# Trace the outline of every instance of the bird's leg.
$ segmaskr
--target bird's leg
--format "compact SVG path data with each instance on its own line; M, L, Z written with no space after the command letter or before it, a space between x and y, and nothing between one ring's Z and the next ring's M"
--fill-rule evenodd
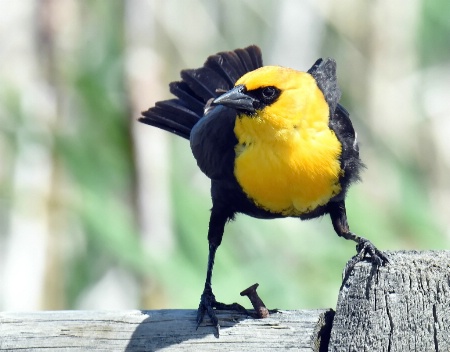
M216 300L212 290L212 275L216 251L220 244L222 239L225 224L233 215L225 216L223 212L217 212L213 206L211 215L209 229L208 233L209 249L207 272L204 289L200 301L199 307L197 313L197 329L203 320L205 313L207 313L216 329L216 337L219 337L220 326L214 310L234 310L248 315L247 309L236 303L230 304L224 304L217 301Z
M217 333L219 333L219 327L218 320L213 310L215 305L216 301L215 297L212 291L212 286L211 282L212 278L212 273L214 264L215 254L218 247L214 245L210 244L209 247L209 251L207 268L207 272L204 289L200 300L200 304L197 313L197 330L201 323L206 312L211 320L213 325L217 328Z
M347 268L347 272L351 272L354 266L368 255L369 255L373 264L379 266L387 264L389 261L388 257L374 246L370 241L362 237L356 235L350 231L347 219L344 200L340 202L333 202L329 204L329 213L335 230L338 235L348 240L351 240L357 243L356 247L357 253L348 264Z

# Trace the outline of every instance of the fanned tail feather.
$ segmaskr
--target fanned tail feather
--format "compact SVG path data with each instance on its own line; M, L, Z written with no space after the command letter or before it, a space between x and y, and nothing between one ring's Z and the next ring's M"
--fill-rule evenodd
M215 55L208 57L203 67L196 69L190 69L181 71L181 81L172 82L169 86L172 94L176 96L176 99L165 100L157 103L151 108L146 111L142 112L143 117L139 118L140 122L168 131L184 138L189 139L192 128L203 116L205 107L210 99L219 96L221 90L230 90L241 76L262 66L262 57L260 49L254 45L246 48L228 52L221 52Z

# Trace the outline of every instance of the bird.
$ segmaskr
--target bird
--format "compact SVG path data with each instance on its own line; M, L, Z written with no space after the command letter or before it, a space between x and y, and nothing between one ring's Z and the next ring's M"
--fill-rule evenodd
M216 301L212 288L212 275L216 252L222 241L226 222L234 220L236 213L262 219L269 219L291 217L307 220L328 214L338 236L356 242L357 254L352 258L353 264L368 257L376 266L386 265L389 260L386 254L379 250L368 240L350 231L346 215L345 198L349 186L360 179L360 173L364 165L360 158L357 137L347 110L339 103L341 92L338 85L335 60L331 58L319 59L305 72L282 66L264 66L260 48L254 44L245 48L222 52L209 56L201 68L181 70L181 80L169 84L170 91L176 98L160 101L142 113L141 122L164 130L189 140L192 152L199 168L211 181L211 193L212 205L207 236L209 248L205 283L197 313L197 329L207 313L218 335L220 326L214 310L236 307Z

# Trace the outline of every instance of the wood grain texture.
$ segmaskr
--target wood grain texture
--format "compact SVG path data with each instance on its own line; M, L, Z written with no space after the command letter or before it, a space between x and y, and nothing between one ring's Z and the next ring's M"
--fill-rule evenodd
M213 336L214 330L208 320L196 331L196 310L118 311L68 311L20 313L6 312L0 313L0 351L128 351L278 351L364 351L415 351L419 352L450 351L450 251L401 252L389 252L390 263L386 267L377 268L367 261L357 264L345 280L340 291L335 314L332 310L310 310L280 311L265 319L257 320L232 312L218 312L221 334L219 340Z
M331 336L329 351L426 351L450 351L450 251L400 251L388 253L391 263L376 270L369 262L358 263L340 290Z
M220 338L214 338L212 326L203 325L196 331L196 310L175 310L137 311L67 311L20 313L0 313L0 351L7 351L101 351L239 351L319 351L317 338L322 327L325 310L280 311L265 319L257 320L231 312L219 312L218 317L222 328Z

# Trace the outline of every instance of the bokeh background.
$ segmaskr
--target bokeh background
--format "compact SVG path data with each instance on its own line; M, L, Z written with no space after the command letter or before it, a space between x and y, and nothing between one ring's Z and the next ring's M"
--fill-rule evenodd
M207 253L206 237L210 205L208 179L198 171L187 141L137 122L140 113L159 100L170 98L167 83L178 79L180 69L199 67L211 53L257 44L262 48L265 62L307 70L318 57L334 57L338 63L338 75L343 94L342 103L350 112L360 140L362 157L367 166L361 183L353 186L348 195L348 212L351 228L384 250L443 249L450 245L450 1L409 0L406 5L394 1L270 0L88 0L0 0L0 310L72 309L197 308L205 276ZM238 215L236 222L227 226L224 241L217 254L213 283L217 299L230 303L234 301L250 306L238 292L259 281L261 296L269 307L286 309L335 307L344 262L354 254L354 244L335 236L328 217L307 222L291 219L264 221Z

